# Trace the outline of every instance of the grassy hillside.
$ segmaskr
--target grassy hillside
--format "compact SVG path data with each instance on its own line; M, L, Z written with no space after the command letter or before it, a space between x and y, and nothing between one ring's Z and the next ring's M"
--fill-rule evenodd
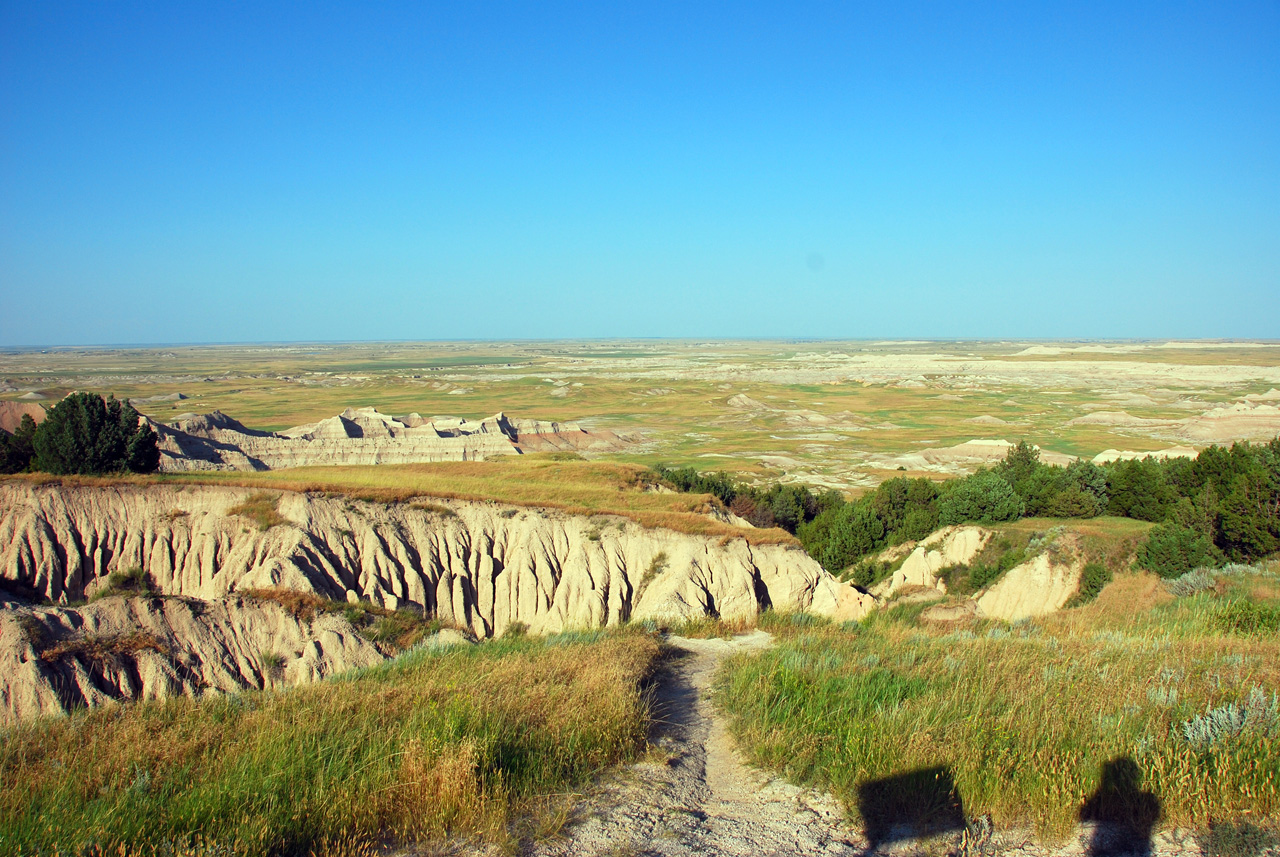
M1092 604L1037 621L933 626L916 621L919 605L902 607L850 626L774 620L779 646L729 663L718 684L718 702L733 715L733 729L756 762L829 789L873 828L885 809L905 821L916 814L990 816L998 828L1026 824L1051 837L1061 836L1096 809L1103 773L1122 797L1101 800L1138 825L1157 806L1163 825L1205 828L1224 819L1280 817L1280 598L1280 577L1267 571L1208 576L1201 591L1179 599L1151 575L1122 574Z
M434 654L420 649L375 669L283 692L251 692L230 696L111 706L13 728L0 740L0 853L129 854L176 853L263 854L367 854L389 838L459 835L500 843L559 824L561 804L544 796L563 795L601 768L631 756L643 747L647 713L640 685L654 664L659 646L650 636L621 632L496 641ZM511 829L515 817L523 818L528 830Z

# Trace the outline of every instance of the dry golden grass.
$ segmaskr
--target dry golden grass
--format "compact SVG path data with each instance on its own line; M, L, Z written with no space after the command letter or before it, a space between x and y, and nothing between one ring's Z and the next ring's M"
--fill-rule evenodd
M569 792L600 768L636 754L643 746L647 715L641 684L652 668L659 644L641 633L617 633L501 641L434 654L417 650L376 669L292 690L111 706L14 727L0 744L0 853L124 854L181 853L348 855L370 853L387 841L475 837L501 845L523 834L516 820L545 803L545 795Z
M279 494L268 492L257 492L252 495L242 502L233 506L227 510L227 514L245 517L257 524L258 528L263 532L274 526L287 523L286 519L280 515L277 509L279 498Z
M40 659L47 662L53 662L66 657L76 657L98 662L107 661L120 654L134 654L147 650L161 652L167 651L167 647L154 635L140 632L135 634L104 636L89 636L77 637L52 643L38 652Z

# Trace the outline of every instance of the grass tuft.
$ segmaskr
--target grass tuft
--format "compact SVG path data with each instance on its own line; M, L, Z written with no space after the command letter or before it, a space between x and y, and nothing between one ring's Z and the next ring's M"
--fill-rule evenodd
M168 648L160 639L153 635L139 632L125 635L107 635L103 636L87 635L49 643L38 651L38 655L44 662L51 663L64 658L77 658L96 663L104 663L109 662L119 655L135 655L142 651L168 652Z
M268 492L257 492L252 494L242 502L229 508L226 513L229 516L235 515L247 518L257 524L259 530L264 532L275 526L289 522L278 511L279 494Z
M278 589L251 589L240 592L243 596L257 600L278 603L297 619L310 622L321 614L341 614L361 636L394 652L404 651L420 642L427 636L445 627L441 621L411 609L391 610L363 602L356 603L342 602L323 598L312 593Z
M133 567L128 569L111 573L107 579L105 587L98 591L90 600L95 601L105 598L118 595L150 596L156 594L149 576L140 567Z

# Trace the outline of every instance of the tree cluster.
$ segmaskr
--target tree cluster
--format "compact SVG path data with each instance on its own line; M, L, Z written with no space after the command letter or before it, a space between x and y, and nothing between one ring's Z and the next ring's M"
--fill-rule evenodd
M0 472L9 473L33 470L54 474L100 474L122 472L146 473L156 470L159 464L158 437L129 403L88 393L73 393L50 409L44 421L38 426L26 414L14 435L0 437Z
M692 468L658 468L657 475L677 490L711 494L755 526L780 526L796 535L809 553L830 571L841 571L884 547L922 538L940 526L970 522L988 524L1030 517L1087 518L1105 514L1157 523L1139 557L1140 564L1164 576L1176 576L1196 567L1231 561L1250 562L1280 550L1280 437L1268 444L1238 443L1228 448L1213 446L1193 458L1125 460L1101 466L1080 459L1063 468L1043 463L1036 447L1020 441L997 466L940 485L924 478L888 480L869 493L850 501L832 490L819 495L799 485L744 486L723 473L700 474Z
M802 485L774 483L765 487L757 487L738 482L725 473L715 472L700 474L693 467L673 468L659 466L654 469L656 477L669 486L683 492L711 494L734 514L761 528L780 527L795 535L801 525L811 520L826 508L846 502L838 492L829 491L819 495Z

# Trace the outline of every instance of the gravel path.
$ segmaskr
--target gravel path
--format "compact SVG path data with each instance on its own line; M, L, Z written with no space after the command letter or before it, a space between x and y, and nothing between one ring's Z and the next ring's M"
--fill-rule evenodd
M1135 841L1083 823L1072 838L1056 846L1040 845L1030 831L992 831L989 824L978 819L969 829L922 840L895 828L892 839L872 848L861 832L846 823L842 807L833 797L789 784L744 764L722 716L715 711L710 699L711 682L723 658L732 653L761 649L773 643L769 634L758 631L729 640L671 637L668 642L676 649L657 685L654 727L649 739L654 748L644 760L609 774L581 805L557 838L527 845L523 857L683 857L688 854L733 857L780 857L784 855L839 855L996 857L1200 857L1204 853L1196 837L1188 831L1164 830L1147 841Z
M762 630L730 640L669 638L679 653L670 660L657 688L654 748L647 759L611 775L582 807L561 838L532 845L525 853L531 857L587 857L591 855L753 855L862 855L855 832L843 823L843 811L834 799L769 777L743 764L725 723L714 711L708 694L717 667L727 654L770 646L772 638Z

